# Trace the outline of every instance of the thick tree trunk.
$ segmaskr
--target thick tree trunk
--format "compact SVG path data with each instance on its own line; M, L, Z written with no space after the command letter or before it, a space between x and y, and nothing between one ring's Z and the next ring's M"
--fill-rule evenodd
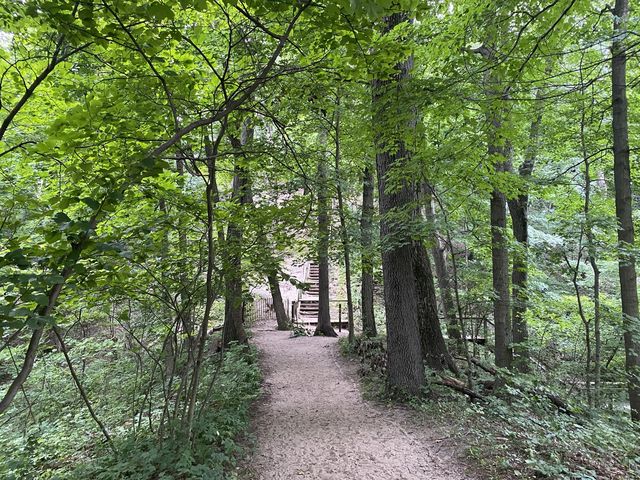
M319 298L318 321L314 334L335 337L338 336L331 324L330 314L329 277L329 258L328 254L329 244L329 208L327 170L327 158L323 151L318 161L317 182L318 242L319 289ZM324 138L320 141L322 145L326 146L326 131L321 134Z
M435 288L430 261L425 246L419 241L413 241L413 270L416 281L418 319L422 352L426 363L432 370L441 371L449 368L457 373L457 368L447 349L441 329L438 314Z
M373 171L368 166L364 168L363 179L363 197L361 219L361 244L362 256L361 265L361 291L362 327L364 336L368 337L372 337L377 335L374 312L374 292L373 271L374 253L372 248L374 201L374 178Z
M400 228L388 217L400 211L413 212L414 189L408 180L401 180L399 184L388 185L388 174L401 166L411 157L403 139L407 131L415 128L415 122L408 122L401 116L410 106L400 103L396 97L403 91L413 66L413 56L396 66L397 74L393 80L373 80L373 104L376 133L376 159L378 176L379 205L381 217L381 242L383 246L382 261L387 332L388 380L390 388L417 395L425 381L416 307L417 303L416 283L413 272L411 234L404 229ZM398 13L385 18L384 34L408 20L405 14ZM390 142L388 138L388 130L396 132L397 138Z
M637 338L640 333L638 317L638 303L636 269L634 256L629 251L634 245L634 228L632 216L632 195L629 156L628 125L628 105L626 93L626 49L628 33L626 29L629 16L628 0L616 0L613 12L614 22L614 36L612 46L612 117L615 191L616 214L619 225L618 233L619 253L619 271L625 347L625 363L628 382L628 392L632 418L636 421L640 420L640 353Z
M273 272L268 275L268 281L272 297L273 306L276 317L278 330L291 330L291 324L288 318L282 297L279 283L277 273Z

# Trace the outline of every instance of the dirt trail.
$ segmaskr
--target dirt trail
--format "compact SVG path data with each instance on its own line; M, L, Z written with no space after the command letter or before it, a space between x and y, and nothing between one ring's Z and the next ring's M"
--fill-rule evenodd
M255 329L255 342L261 353L261 360L265 376L263 397L258 400L254 418L253 430L257 438L257 450L249 461L251 478L259 480L287 479L356 480L374 479L387 480L399 479L406 480L472 480L463 471L446 438L446 432L419 424L415 414L399 407L386 407L363 400L357 382L357 365L340 357L336 339L311 337L290 338L290 333L272 330L270 326L258 325Z

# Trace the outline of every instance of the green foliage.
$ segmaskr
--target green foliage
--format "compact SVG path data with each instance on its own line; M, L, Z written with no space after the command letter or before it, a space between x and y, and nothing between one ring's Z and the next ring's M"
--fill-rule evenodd
M102 442L92 420L84 409L70 380L60 353L48 353L32 375L28 404L21 402L11 413L14 422L19 418L24 417L25 429L18 434L6 421L0 430L0 442L4 451L12 451L10 456L5 455L0 465L0 476L9 479L36 478L94 478L106 480L128 478L143 479L166 478L223 478L226 472L234 469L242 449L238 442L248 426L250 405L259 393L260 376L254 351L239 346L227 351L220 367L212 358L202 383L213 387L208 397L202 392L200 405L202 412L198 419L191 438L169 437L158 439L156 432L138 418L136 408L148 409L148 405L128 406L129 401L149 378L132 369L128 358L130 353L122 352L110 338L100 341L93 338L70 343L73 354L91 359L82 378L88 392L99 401L94 404L103 419L112 429L118 454L110 453ZM160 406L156 397L151 408L156 409Z
M317 209L320 190L331 200L342 193L344 227L332 210L328 231L331 261L341 263L349 246L353 273L372 263L377 287L381 286L380 252L416 240L446 244L451 293L471 337L483 337L487 346L470 345L472 355L488 360L492 343L493 290L489 196L498 189L510 200L528 194L529 251L506 234L511 259L529 258L527 313L532 376L512 379L510 396L467 411L488 421L514 449L497 451L491 458L524 475L583 478L605 475L599 461L613 452L612 437L624 438L619 462L602 464L629 471L637 467L637 430L618 418L625 407L625 376L617 266L618 254L638 256L637 248L617 245L612 171L609 57L612 18L604 2L561 0L553 2L494 1L338 0L307 2L296 0L114 0L108 1L26 0L0 3L0 339L0 381L5 391L26 358L27 343L33 332L44 332L31 375L0 422L0 439L12 455L0 461L0 474L10 478L215 478L232 465L238 449L234 439L246 426L246 408L258 385L253 358L233 348L218 371L219 338L201 335L225 321L225 303L248 301L248 291L274 273L304 291L306 285L283 270L285 255L313 258L317 252ZM397 157L384 181L391 195L405 187L420 194L382 218L392 234L368 248L359 247L363 169L373 169L380 148ZM347 349L359 358L375 393L387 363L383 337L357 340ZM637 152L639 113L637 44L629 45L631 177L638 184ZM587 414L570 419L526 393L547 383ZM87 398L83 400L70 380L52 326L62 331ZM85 405L88 400L110 433L119 455L111 455ZM596 313L599 306L599 397L594 400ZM243 171L252 199L243 202L231 183L239 181ZM229 278L241 279L239 298L232 298ZM376 302L376 319L385 332L383 304ZM528 161L536 163L532 173L522 176L517 170ZM637 31L638 12L631 12L630 31ZM327 180L317 181L318 166L326 168ZM594 262L600 273L596 303ZM498 433L483 432L490 446ZM409 70L398 82L399 64ZM389 29L388 17L402 20Z
M296 324L294 324L291 330L291 337L294 338L299 337L310 336L313 334L310 330L303 326Z
M513 478L596 479L627 479L640 478L640 453L638 446L640 431L624 415L595 412L573 416L558 412L543 396L537 397L525 394L519 389L510 389L509 400L492 399L489 404L466 407L465 427L477 441L470 449L470 453L483 464L499 473L509 473Z

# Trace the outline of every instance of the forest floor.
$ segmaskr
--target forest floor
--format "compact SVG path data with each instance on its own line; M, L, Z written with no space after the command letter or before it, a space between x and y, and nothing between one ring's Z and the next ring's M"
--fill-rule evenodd
M451 441L444 426L432 425L408 408L380 404L363 399L358 382L358 364L339 355L337 338L315 337L291 337L291 332L275 331L272 326L258 323L254 328L254 342L259 350L264 377L263 394L255 406L252 429L256 442L254 451L243 470L247 479L264 480L305 478L323 480L357 480L374 479L469 480L477 478L466 473L461 448Z

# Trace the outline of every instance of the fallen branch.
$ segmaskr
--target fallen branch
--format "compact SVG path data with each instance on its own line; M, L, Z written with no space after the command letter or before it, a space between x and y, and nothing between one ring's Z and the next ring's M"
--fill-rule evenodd
M461 381L451 377L441 377L441 379L433 382L434 384L448 387L458 392L466 395L472 399L475 400L485 401L486 400L484 396L470 389Z
M523 392L531 395L541 395L548 399L553 405L557 407L559 411L568 415L575 415L575 413L566 401L559 396L553 393L539 389L524 389ZM494 376L498 375L497 369L492 365L485 364L478 359L472 357L470 361L484 371Z
M471 362L482 370L493 375L497 375L497 371L496 368L490 365L487 365L477 358L473 357L469 357ZM463 357L462 357L454 357L458 360L465 361L466 363L467 359Z

